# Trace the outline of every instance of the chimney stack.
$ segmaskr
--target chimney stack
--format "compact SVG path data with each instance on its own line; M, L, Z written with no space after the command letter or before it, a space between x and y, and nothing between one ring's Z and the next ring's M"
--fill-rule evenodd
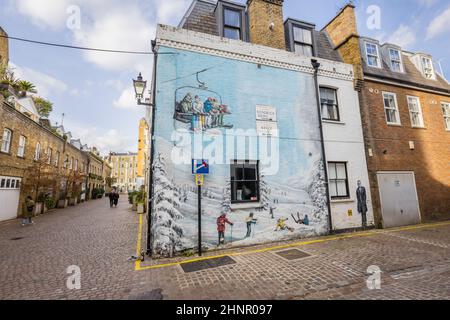
M249 19L249 27L250 43L258 44L284 50L286 49L286 44L284 28L283 7L283 0L248 0L247 4Z

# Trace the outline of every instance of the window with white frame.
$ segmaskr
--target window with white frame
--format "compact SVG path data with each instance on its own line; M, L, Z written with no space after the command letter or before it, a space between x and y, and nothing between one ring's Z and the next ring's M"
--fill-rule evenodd
M63 165L64 169L68 169L67 168L69 164L69 157L67 154L65 157L64 163Z
M58 150L55 155L54 161L54 165L55 167L59 167L60 153Z
M1 152L5 153L9 153L11 148L12 132L10 129L4 129L2 138L1 151Z
M424 123L420 100L418 97L408 96L407 98L409 111L411 120L411 123L412 127L417 127L421 128L424 127Z
M41 144L38 142L36 145L34 159L36 161L40 160L41 152Z
M336 121L340 121L340 117L339 112L337 96L337 90L335 89L324 87L320 87L320 97L322 109L322 119L327 120Z
M430 79L434 78L434 70L433 66L432 61L430 58L426 57L422 57L421 62L422 60L422 65L423 73L426 78Z
M76 159L75 162L75 171L78 171L78 165L79 167L78 160L79 159Z
M71 156L69 163L69 169L72 170L73 170L74 160L73 156L72 158Z
M259 162L255 161L239 161L235 160L230 167L231 174L231 203L259 202L260 198L260 190L259 167Z
M52 148L48 147L47 150L46 157L47 155L47 164L49 164L50 166L52 159L52 155L53 151Z
M403 72L403 67L401 53L400 51L396 49L390 48L389 51L389 55L391 67L391 70L397 72Z
M367 62L369 66L373 67L377 67L379 68L381 66L380 63L378 47L379 46L374 43L370 42L365 42L365 46L366 52Z
M21 135L19 138L19 143L18 147L17 156L23 158L25 155L26 144L27 140L26 137Z
M348 176L347 167L347 163L343 162L328 162L329 177L330 187L329 186L330 191L330 195L332 199L341 199L350 197L349 190Z
M297 26L293 26L293 31L294 49L295 53L306 56L311 57L313 56L313 43L312 30L310 29Z
M442 107L443 111L445 124L446 130L450 131L450 103L442 103Z
M386 120L388 124L394 124L399 125L401 124L399 114L397 100L396 95L393 93L384 92L383 95L384 106L386 118Z

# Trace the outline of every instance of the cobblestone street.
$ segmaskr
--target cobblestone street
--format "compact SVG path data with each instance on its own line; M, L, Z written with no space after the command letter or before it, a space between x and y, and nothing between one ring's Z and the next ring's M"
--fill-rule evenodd
M126 260L136 252L139 226L139 217L130 209L123 195L118 209L110 209L106 199L89 202L63 211L55 211L36 218L34 226L21 227L18 220L0 224L0 299L222 299L450 299L450 223L415 226L401 229L368 231L364 233L300 240L290 243L275 244L276 248L265 246L237 250L228 254L237 263L217 268L189 273L185 273L179 264L173 264L174 260L162 261L147 261L136 265ZM66 271L71 264L81 267L81 290L68 290L65 284L69 275ZM368 290L366 284L368 266L377 265L381 270L381 290ZM274 252L297 248L311 256L291 261L281 257Z

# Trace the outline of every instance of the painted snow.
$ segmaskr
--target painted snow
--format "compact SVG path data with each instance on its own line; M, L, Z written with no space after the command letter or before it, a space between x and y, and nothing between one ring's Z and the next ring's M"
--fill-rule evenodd
M187 249L196 249L198 232L197 188L191 170L191 159L208 159L210 163L210 175L206 176L202 200L202 233L203 247L214 248L218 246L217 218L224 212L228 213L227 218L235 225L226 227L224 247L256 244L325 234L328 230L328 216L320 138L313 75L243 62L229 59L170 48L160 47L159 53L168 52L175 54L160 54L158 58L156 88L155 164L153 169L155 174L155 191L152 221L152 243L154 251L159 255L168 256ZM245 160L260 161L260 202L248 209L232 210L235 205L230 203L230 163L234 160ZM278 138L271 138L269 157L265 157L267 140L256 136L243 141L241 134L247 132L256 132L256 105L276 107L277 114ZM209 98L212 103L211 110L216 109L217 114L207 113L208 121L200 120L200 115L206 113L205 108ZM249 213L253 213L257 223L252 225L251 236L246 238ZM278 219L286 219L286 230L276 231ZM309 219L309 225L294 222L307 215ZM235 151L233 145L246 148ZM249 148L250 141L257 142ZM198 83L196 73L206 69L198 75Z

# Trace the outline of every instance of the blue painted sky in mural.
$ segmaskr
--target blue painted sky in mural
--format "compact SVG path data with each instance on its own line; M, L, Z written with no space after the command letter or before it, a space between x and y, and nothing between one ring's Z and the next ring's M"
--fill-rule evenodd
M229 107L231 114L225 117L225 122L234 125L233 129L256 129L256 105L266 105L275 107L279 118L278 123L280 142L278 155L281 179L297 175L320 156L320 148L317 109L314 97L314 84L312 75L264 66L260 68L254 64L196 53L161 47L159 52L171 52L177 54L169 55L161 55L158 63L157 96L158 114L155 135L160 136L169 142L175 129L188 129L190 125L173 120L175 93L178 88L186 86L198 86L195 73L205 69L210 69L200 74L200 80L206 84L209 90L219 93L224 103ZM230 173L228 167L224 166L221 173L215 172L220 175L226 176Z

